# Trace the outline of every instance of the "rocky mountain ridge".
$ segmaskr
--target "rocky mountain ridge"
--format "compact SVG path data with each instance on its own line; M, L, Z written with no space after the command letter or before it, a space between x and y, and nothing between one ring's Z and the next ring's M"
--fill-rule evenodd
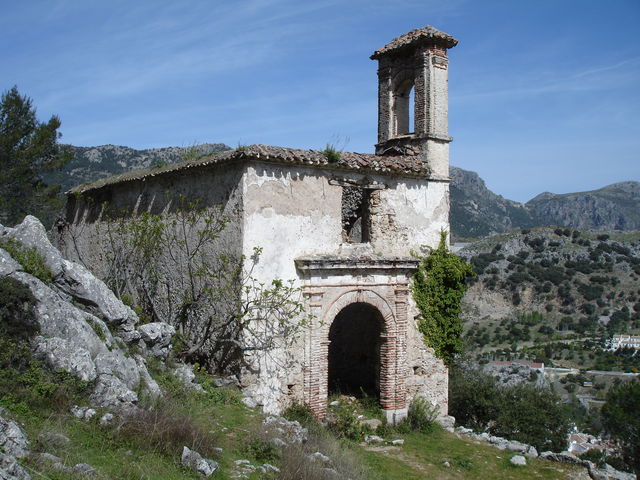
M505 232L513 229L542 226L558 226L575 228L583 230L618 230L627 231L640 230L640 182L630 181L612 184L596 190L563 194L543 193L523 204L505 198L492 192L477 173L451 166L451 222L453 235L457 238L477 238Z

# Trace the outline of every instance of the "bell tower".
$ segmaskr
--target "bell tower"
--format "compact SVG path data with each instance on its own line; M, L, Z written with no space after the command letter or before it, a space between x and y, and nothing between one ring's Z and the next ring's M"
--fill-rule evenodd
M376 146L376 155L415 155L420 156L434 178L446 179L449 175L449 144L452 139L448 134L448 64L447 49L454 47L458 42L455 38L430 26L413 30L393 40L388 44L374 52L370 58L378 61L378 142Z

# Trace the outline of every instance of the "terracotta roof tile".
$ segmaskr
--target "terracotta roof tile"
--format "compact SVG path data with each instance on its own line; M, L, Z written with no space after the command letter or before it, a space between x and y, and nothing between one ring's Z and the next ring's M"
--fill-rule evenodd
M443 44L447 48L451 48L457 45L458 41L457 39L450 35L440 31L429 25L422 28L415 29L394 39L383 47L377 50L371 55L370 59L377 59L386 54L409 46L415 43L425 40L431 40Z
M315 150L304 150L264 145L253 145L207 156L196 160L180 162L161 167L133 171L74 187L66 194L77 194L99 189L109 185L144 179L161 175L230 162L257 160L275 163L286 164L316 166L374 173L392 173L415 177L428 177L429 171L417 156L381 156L373 154L365 154L349 152L341 152L338 160L333 162L328 160L324 152Z

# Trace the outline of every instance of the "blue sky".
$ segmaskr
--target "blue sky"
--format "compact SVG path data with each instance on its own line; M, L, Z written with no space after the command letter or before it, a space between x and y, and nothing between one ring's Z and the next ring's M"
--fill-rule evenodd
M613 182L640 179L640 0L511 0L398 0L334 1L252 0L202 1L0 0L0 90L5 91L14 86L32 98L42 121L56 113L62 121L63 142L83 146L113 144L144 148L222 141L229 145L260 143L322 150L328 141L351 151L372 152L377 130L376 63L367 57L375 50L402 33L429 24L455 36L461 43L450 51L450 104L451 164L478 172L496 193L523 202L544 191L559 193L594 189Z

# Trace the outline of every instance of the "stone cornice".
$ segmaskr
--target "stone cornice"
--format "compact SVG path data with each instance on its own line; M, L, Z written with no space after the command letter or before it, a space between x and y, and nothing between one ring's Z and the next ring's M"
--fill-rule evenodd
M370 257L349 257L327 256L325 257L300 257L295 260L296 267L302 271L318 271L341 270L379 271L392 270L415 270L419 264L419 260L410 257L400 258L386 258L382 257L378 258Z

